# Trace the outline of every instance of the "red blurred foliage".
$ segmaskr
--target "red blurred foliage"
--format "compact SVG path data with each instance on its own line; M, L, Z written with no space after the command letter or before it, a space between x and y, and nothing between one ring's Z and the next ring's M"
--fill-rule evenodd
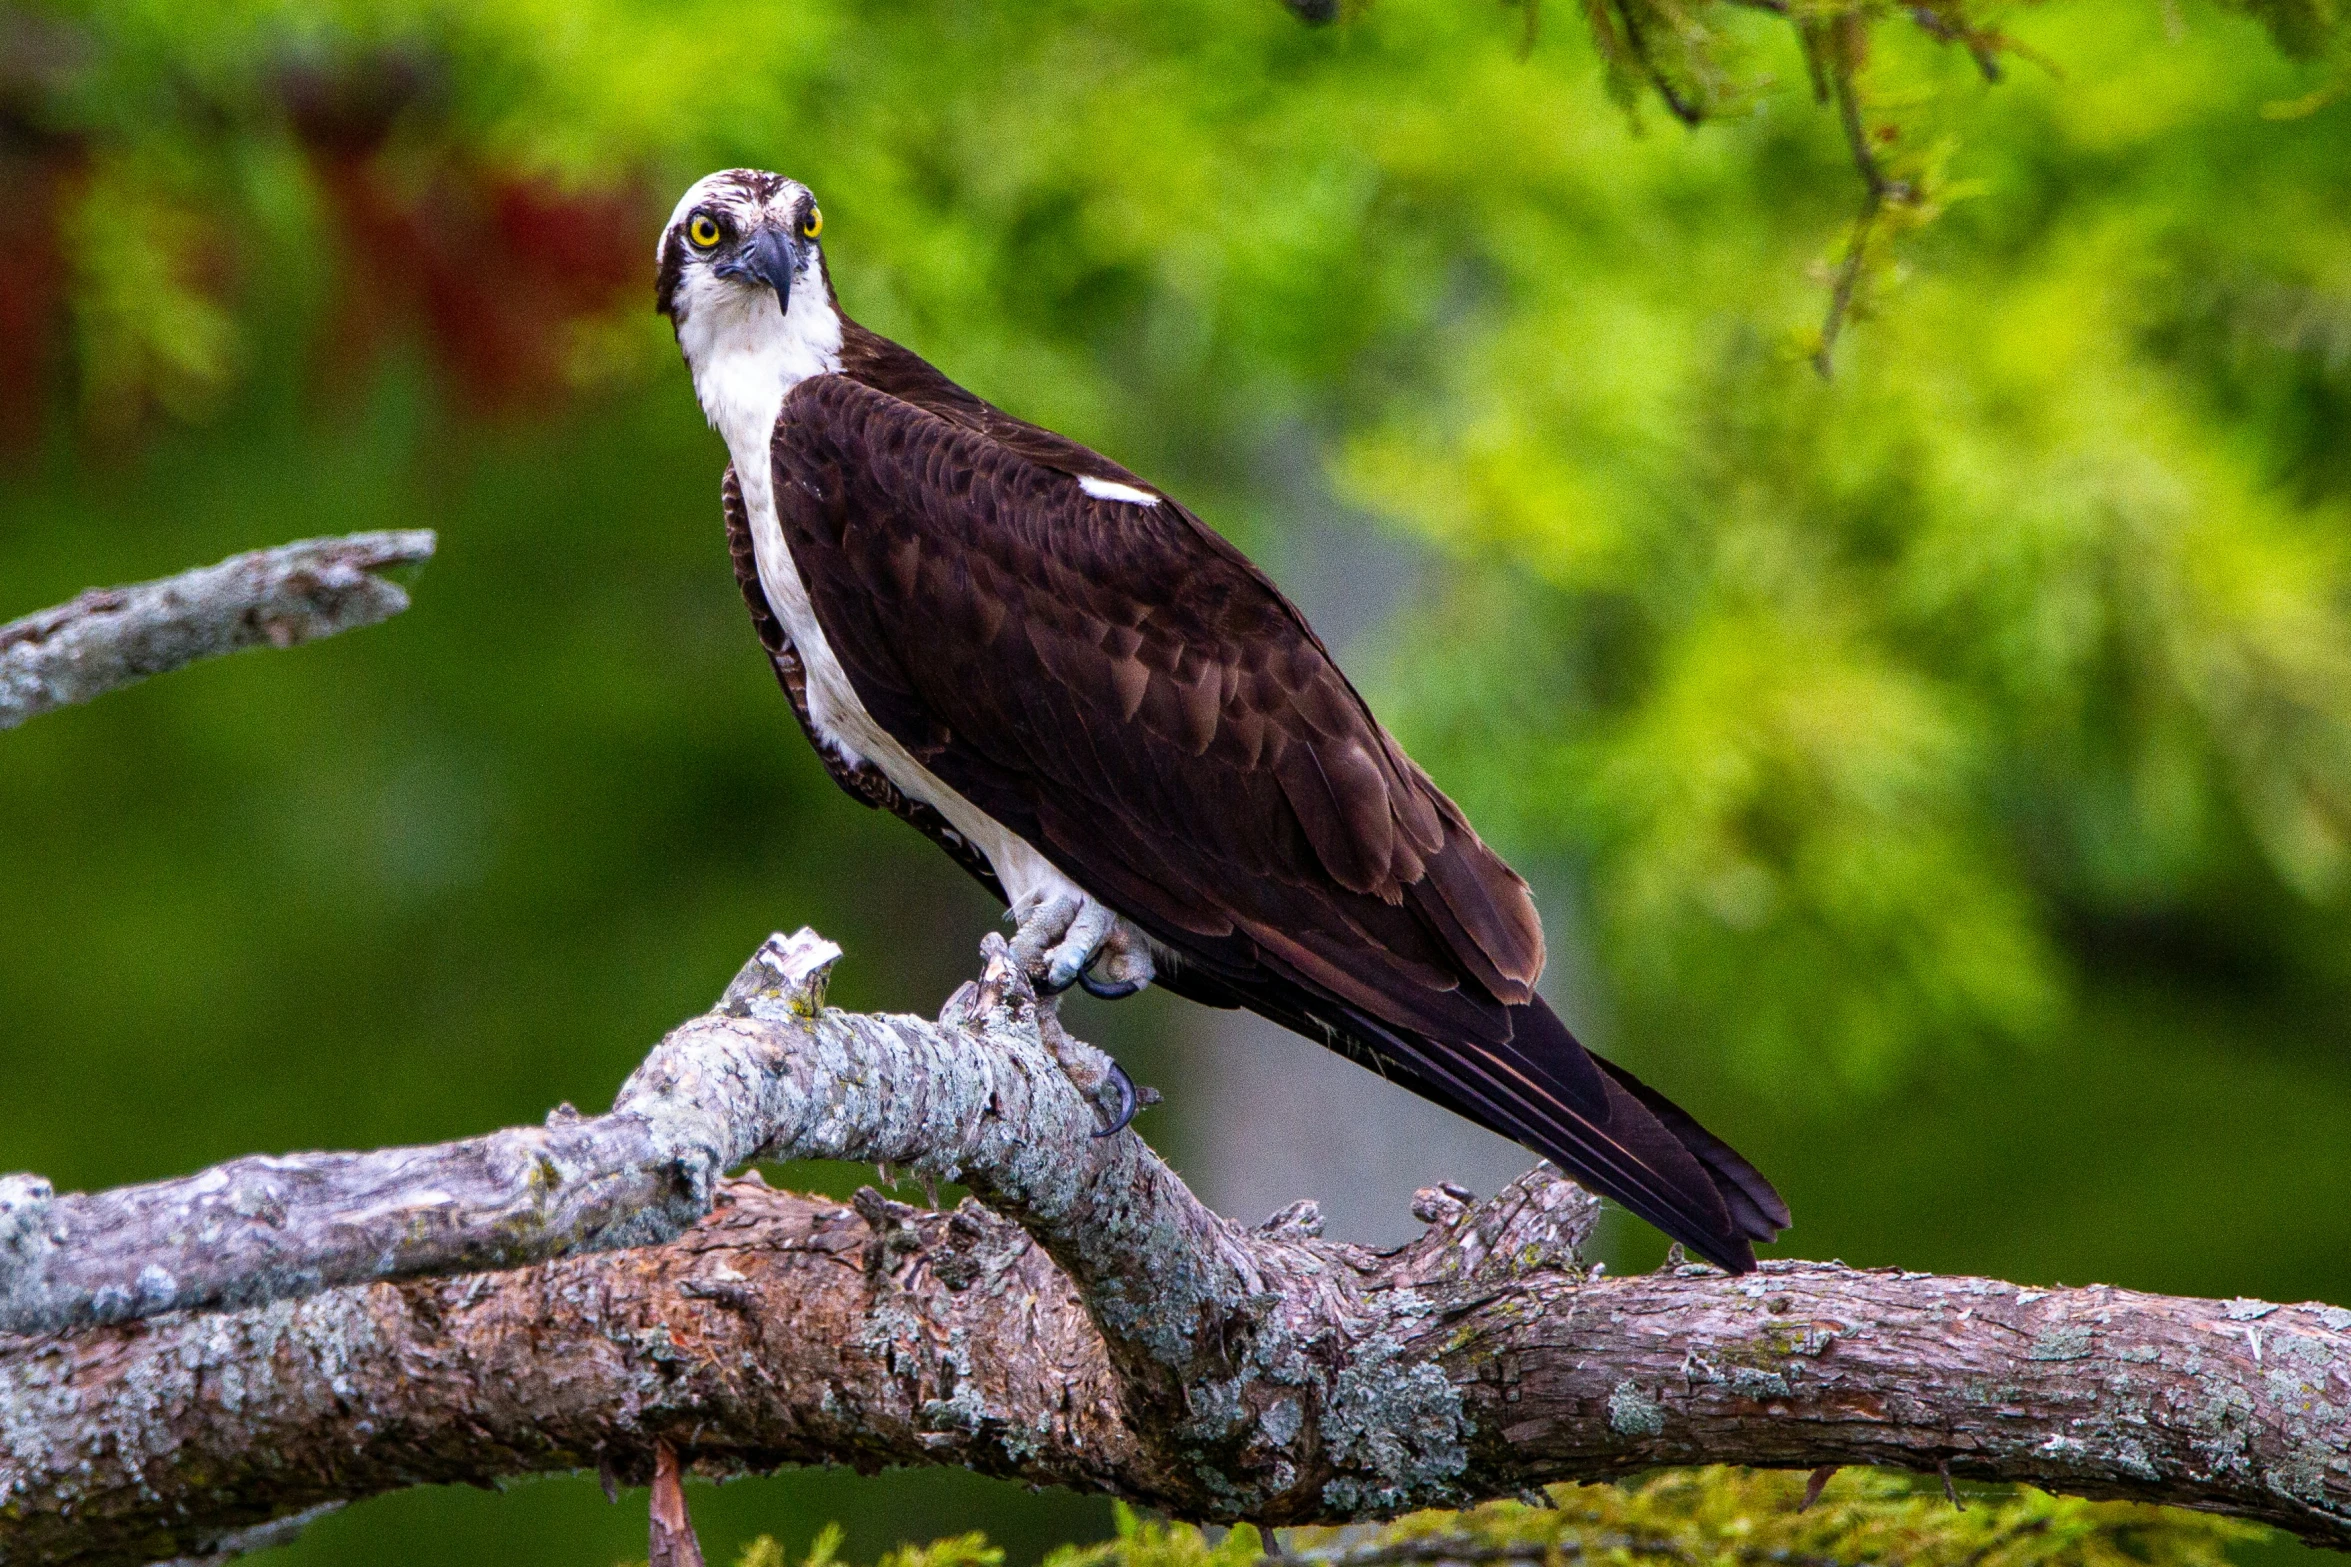
M567 327L576 320L608 312L642 288L650 264L640 201L613 194L570 194L494 171L454 164L435 169L419 192L402 190L373 158L321 157L317 168L344 248L342 286L323 348L331 378L353 378L404 324L417 322L456 390L479 409L525 409L563 395Z
M59 236L59 217L78 175L81 160L71 146L55 145L39 150L14 150L0 157L0 449L18 453L37 443L49 387L54 386L62 362L68 274Z
M13 10L0 10L0 451L22 451L38 441L47 388L54 384L62 365L69 274L60 233L60 214L68 207L85 166L79 139L57 127L46 111L56 84L83 56L80 38L66 26Z
M574 192L491 168L435 144L428 134L395 136L394 131L429 132L434 83L430 64L399 56L381 56L333 71L288 71L280 76L280 93L332 211L343 261L341 289L322 348L330 381L353 381L392 335L416 323L460 395L480 410L534 408L565 395L564 359L571 323L612 311L646 284L654 226L641 188Z
M428 58L383 53L325 66L288 66L272 82L317 177L336 246L336 293L320 336L320 379L329 388L355 389L384 349L410 332L421 336L461 402L478 413L541 410L570 394L564 365L574 323L642 303L657 222L642 188L628 183L580 193L489 166L436 135L436 71ZM75 40L62 30L0 27L0 452L22 451L37 443L45 414L71 368L66 352L71 285L61 226L89 163L83 139L47 128L50 89ZM225 228L194 254L190 286L217 299L235 292L238 267L236 236Z

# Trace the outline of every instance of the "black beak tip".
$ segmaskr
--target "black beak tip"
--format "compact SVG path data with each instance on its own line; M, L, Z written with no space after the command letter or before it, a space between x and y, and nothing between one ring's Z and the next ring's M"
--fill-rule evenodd
M750 279L773 289L781 309L788 309L792 282L800 259L791 237L777 229L762 227L746 237L737 253L719 268L723 275Z
M788 308L790 292L798 261L796 248L788 235L771 228L763 228L752 236L747 246L748 269L752 276L773 289L777 296L780 308Z

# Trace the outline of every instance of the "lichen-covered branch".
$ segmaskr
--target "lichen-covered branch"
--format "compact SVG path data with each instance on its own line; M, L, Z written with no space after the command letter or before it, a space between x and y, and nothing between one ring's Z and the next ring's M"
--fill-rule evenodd
M808 931L765 944L712 1013L672 1032L624 1086L610 1114L586 1120L564 1106L545 1124L436 1146L243 1158L188 1177L99 1193L56 1196L38 1176L0 1176L0 1333L51 1333L178 1310L257 1305L344 1284L512 1268L558 1255L669 1241L707 1211L718 1179L767 1148L800 1157L798 1133L828 1111L806 1055L792 1057L772 1018L812 1015L837 947ZM883 1083L912 1095L911 1083Z
M423 1159L429 1185L401 1192L383 1166L368 1189L422 1239L368 1264L378 1275L496 1264L530 1248L571 1254L503 1273L317 1288L353 1257L300 1181L252 1214L214 1207L200 1247L251 1258L272 1230L322 1236L332 1263L277 1257L267 1302L0 1341L0 1561L123 1564L203 1551L268 1520L409 1485L592 1467L642 1484L663 1445L706 1473L806 1462L942 1463L1124 1496L1180 1516L1282 1522L1346 1520L1664 1465L1725 1462L1791 1468L1870 1464L2197 1506L2263 1520L2332 1546L2351 1545L2351 1313L1773 1262L1739 1280L1694 1265L1627 1279L1593 1277L1577 1256L1597 1203L1541 1168L1481 1206L1443 1188L1420 1194L1421 1238L1387 1255L1323 1241L1310 1203L1252 1230L1209 1213L1133 1133L1094 1138L1099 1055L1067 1039L994 936L981 982L957 993L940 1023L817 1010L808 984L822 945L810 936L766 947L716 1011L673 1032L631 1080L612 1114L440 1149L339 1159ZM868 1190L847 1208L716 1177L759 1151L889 1162L977 1193L954 1213L923 1212ZM237 1188L234 1176L128 1202L129 1229L205 1193ZM673 1230L709 1202L712 1209L666 1244L588 1251ZM598 1165L570 1137L606 1138L630 1156ZM461 1210L498 1233L467 1240Z
M436 542L430 530L402 530L302 541L238 556L172 577L125 587L89 590L70 602L0 626L0 729L11 728L54 708L81 702L195 661L264 644L281 648L386 620L409 606L408 595L380 572L429 560Z

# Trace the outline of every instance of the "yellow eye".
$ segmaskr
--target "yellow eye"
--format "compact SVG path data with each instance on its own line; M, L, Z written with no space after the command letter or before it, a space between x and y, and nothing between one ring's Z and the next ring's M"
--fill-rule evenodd
M722 239L722 231L710 214L698 212L691 217L687 229L689 241L697 248L707 250L715 247Z
M823 226L821 211L812 206L803 221L801 231L804 236L812 239L818 236Z

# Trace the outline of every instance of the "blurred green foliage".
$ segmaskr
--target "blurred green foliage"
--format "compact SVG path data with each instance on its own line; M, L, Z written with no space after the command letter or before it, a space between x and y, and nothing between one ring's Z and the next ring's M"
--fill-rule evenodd
M183 415L262 351L233 311L334 297L351 202L317 198L363 138L370 189L429 188L455 166L662 193L713 164L782 163L821 192L849 305L1007 403L1152 467L1248 535L1255 477L1286 436L1325 452L1345 498L1446 551L1498 634L1380 671L1396 722L1505 844L1585 866L1598 956L1630 1033L1707 1038L1754 1074L1887 1083L1922 1046L1970 1036L2048 1037L2068 1022L2092 950L2176 939L2332 983L2351 869L2351 643L2343 602L2346 179L2337 115L2275 122L2259 112L2317 78L2225 13L2074 7L2032 12L2034 66L1995 89L1921 20L1837 57L1896 117L1870 124L1868 141L1965 172L1970 199L1914 239L1834 379L1815 385L1801 363L1846 190L1833 120L1762 84L1807 73L1791 40L1869 24L1880 6L1772 18L1717 3L1670 33L1744 64L1744 114L1701 135L1636 136L1593 93L1582 51L1516 57L1509 30L1473 5L1400 3L1326 33L1264 5L785 8L747 29L732 9L603 4L554 24L534 6L403 6L91 7L42 113L86 150L88 173L62 208L84 402L100 426L152 404ZM546 272L528 232L419 251L480 300L437 319L462 355ZM620 308L562 322L561 379L627 385L669 370L660 324ZM2322 52L2332 14L2267 9L2262 19L2300 53ZM1945 36L2007 39L1952 9Z
M2342 1050L2351 885L2351 106L2335 102L2346 24L2327 0L2004 7L1603 0L1549 24L1473 0L1382 0L1318 30L1264 0L791 0L791 4L103 0L0 11L0 616L306 533L429 524L444 542L408 616L358 637L189 671L0 739L0 1165L103 1185L255 1150L439 1138L603 1100L657 1032L708 999L767 928L812 921L846 945L842 1003L931 1009L964 969L987 902L910 835L838 798L792 728L745 628L716 536L719 465L650 301L651 242L676 190L713 166L775 166L814 186L846 305L972 386L1163 481L1324 609L1361 585L1326 554L1400 547L1416 573L1403 610L1342 650L1377 707L1494 841L1537 874L1576 1022L1721 1126L1789 1191L1806 1254L2214 1293L2351 1299L2350 1172L2351 1063ZM356 1508L296 1548L309 1561L556 1560L639 1527L580 1483ZM844 1516L862 1556L981 1511L1016 1552L1109 1526L1099 1504L807 1475L710 1498L741 1538L765 1515ZM1180 1071L1184 1009L1152 998L1084 1013L1083 1029L1165 1079ZM1878 178L1904 187L1866 230L1830 378L1813 367L1863 197L1846 103ZM1708 122L1685 132L1655 98L1658 74ZM1181 1092L1150 1134L1184 1151Z

